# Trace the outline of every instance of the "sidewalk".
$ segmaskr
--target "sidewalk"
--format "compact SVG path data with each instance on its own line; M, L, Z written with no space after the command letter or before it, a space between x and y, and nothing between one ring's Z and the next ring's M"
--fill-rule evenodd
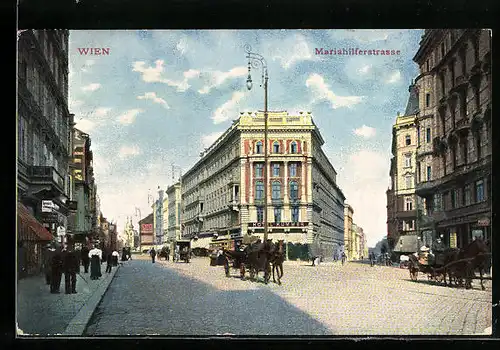
M81 335L85 327L120 266L113 268L111 273L105 273L106 264L102 264L102 270L103 276L98 280L90 280L90 273L85 274L82 266L80 274L83 278L77 273L77 294L64 294L64 273L61 282L60 294L50 294L50 286L45 284L45 279L43 274L19 280L17 286L17 318L19 335Z

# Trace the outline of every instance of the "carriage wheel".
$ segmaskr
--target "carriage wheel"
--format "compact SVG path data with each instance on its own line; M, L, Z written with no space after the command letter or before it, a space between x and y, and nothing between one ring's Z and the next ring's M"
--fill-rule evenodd
M417 269L412 265L410 265L409 269L410 277L412 281L417 281L418 277L418 269Z

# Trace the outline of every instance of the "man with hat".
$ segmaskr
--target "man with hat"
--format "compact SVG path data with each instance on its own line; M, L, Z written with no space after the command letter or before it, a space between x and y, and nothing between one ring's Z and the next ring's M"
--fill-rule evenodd
M74 249L73 242L68 240L67 246L64 252L63 261L63 269L65 276L65 294L76 294L76 274L80 272L80 262L77 254Z
M51 270L51 277L50 279L51 285L50 289L51 293L56 294L60 293L60 287L63 270L63 257L62 248L59 246L55 248L50 260Z
M43 268L46 282L47 286L51 284L51 273L52 275L51 266L51 260L54 254L55 250L55 245L52 241L52 243L47 243L42 252L43 256Z

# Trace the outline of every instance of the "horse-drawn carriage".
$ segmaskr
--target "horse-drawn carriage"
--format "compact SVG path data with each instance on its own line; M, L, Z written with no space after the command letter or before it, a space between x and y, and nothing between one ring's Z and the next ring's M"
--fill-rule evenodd
M273 280L276 283L281 284L281 278L283 275L283 264L285 257L284 244L281 239L276 245L269 240L263 243L259 240L249 244L244 244L237 249L233 250L223 250L225 274L230 278L230 266L232 261L233 268L239 268L241 278L245 279L246 270L248 270L250 275L250 280L256 280L259 272L264 271L264 282L268 284L272 270Z
M175 262L182 261L189 263L189 261L191 257L191 241L189 240L177 240L176 243L174 260Z
M472 242L464 249L449 248L442 251L436 251L432 253L427 249L423 249L419 252L409 256L409 262L408 267L411 280L417 281L419 272L426 274L429 280L433 280L439 282L444 282L445 286L454 284L460 286L464 285L469 290L472 286L471 279L480 279L481 288L484 290L483 280L492 279L487 277L483 277L483 272L488 269L491 255L488 245L482 239L477 239ZM480 276L476 278L476 271L479 271ZM446 282L447 275L449 283Z

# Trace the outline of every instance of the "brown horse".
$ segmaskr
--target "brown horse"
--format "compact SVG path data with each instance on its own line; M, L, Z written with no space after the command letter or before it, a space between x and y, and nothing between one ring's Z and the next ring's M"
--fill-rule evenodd
M476 270L479 270L480 276L480 283L482 290L486 290L483 284L483 273L487 265L490 258L489 247L483 239L477 238L468 245L464 250L463 255L464 259L467 259L467 264L465 284L466 288L469 289L472 287L472 279L474 276Z
M285 259L284 242L284 240L279 240L276 247L276 245L274 245L271 255L272 272L273 278L273 282L278 284L281 285L281 279L283 276L283 263ZM275 272L276 270L276 275L278 280L276 283Z

